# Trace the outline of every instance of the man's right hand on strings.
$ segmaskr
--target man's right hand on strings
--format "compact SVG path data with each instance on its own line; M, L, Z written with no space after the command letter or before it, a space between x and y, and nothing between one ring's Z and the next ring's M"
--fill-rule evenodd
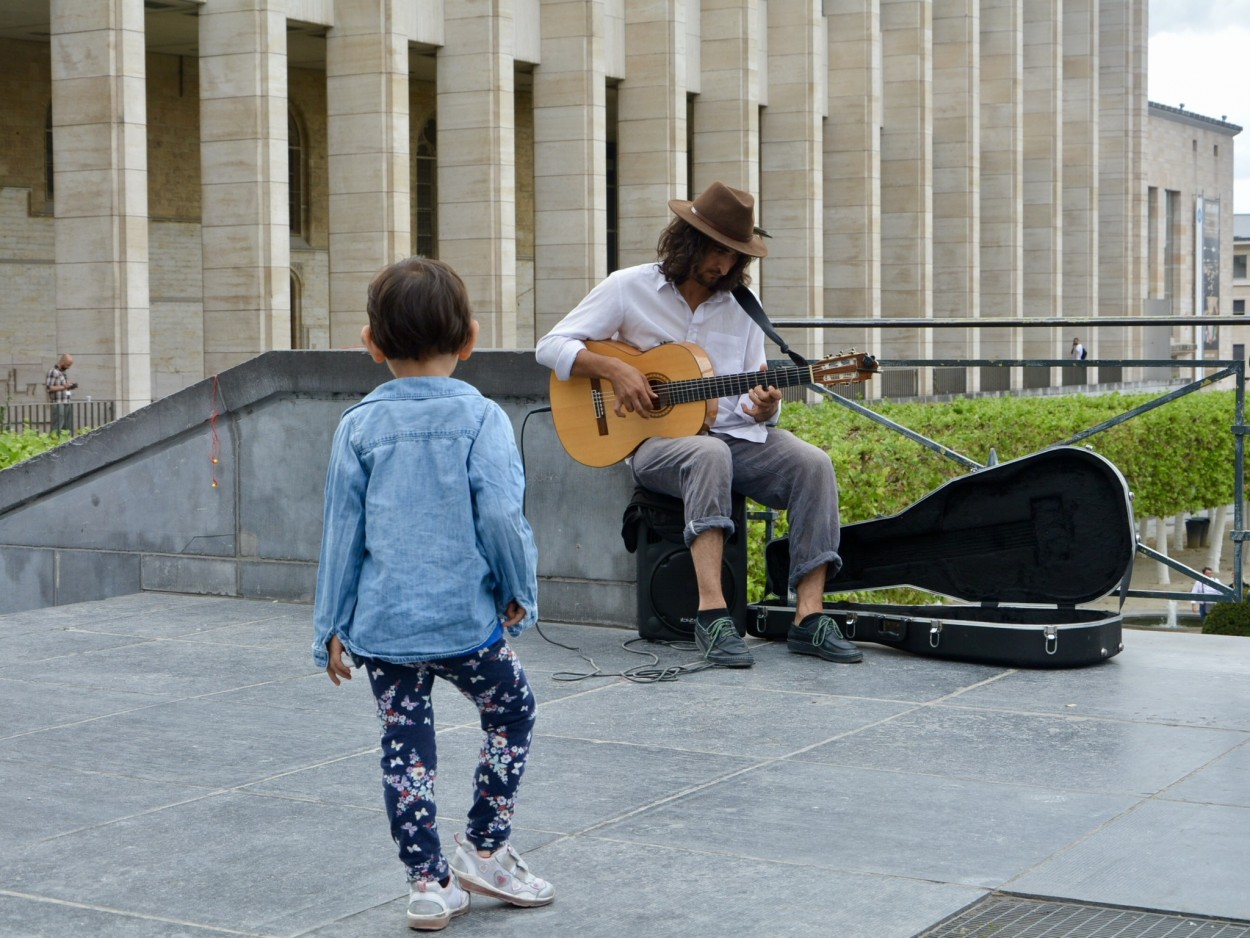
M592 352L584 348L575 359L572 371L575 375L605 379L611 383L615 400L613 409L617 416L623 417L628 413L636 413L645 419L659 406L660 400L643 373L634 366L611 357Z

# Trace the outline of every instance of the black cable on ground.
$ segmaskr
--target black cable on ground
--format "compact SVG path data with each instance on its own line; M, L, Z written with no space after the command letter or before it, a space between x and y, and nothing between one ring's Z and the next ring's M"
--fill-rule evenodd
M619 677L635 683L646 684L673 681L685 674L693 674L713 666L706 661L700 660L684 664L659 667L659 656L653 651L635 649L632 645L648 640L640 638L629 639L620 645L625 651L651 659L650 663L614 672L607 672L579 648L556 641L543 632L540 626L536 626L540 635L550 643L574 652L591 666L592 671L584 672L567 671L555 672L552 676L554 681L573 682L596 677ZM693 642L653 642L680 651L697 651Z
M683 675L696 673L712 667L706 660L698 660L685 664L659 667L659 657L654 652L637 650L632 645L646 639L636 638L623 642L621 647L629 653L651 658L650 663L614 672L606 672L590 657L579 648L556 641L543 632L541 624L537 624L535 628L540 636L549 643L573 652L589 664L593 670L588 672L562 671L553 673L553 680L568 682L578 681L596 677L619 677L635 683L646 684L675 681ZM549 405L529 410L522 420L519 445L523 475L526 471L525 448L524 444L526 428L529 419L536 414L552 412ZM693 642L655 642L678 651L698 651ZM523 513L528 495L528 483L523 501Z

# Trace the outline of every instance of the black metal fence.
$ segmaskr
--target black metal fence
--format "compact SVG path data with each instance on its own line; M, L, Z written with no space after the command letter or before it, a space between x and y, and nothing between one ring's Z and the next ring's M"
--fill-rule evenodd
M49 433L54 429L65 429L77 432L98 427L115 420L116 402L109 400L85 400L59 404L43 402L11 402L0 405L0 428L18 431L30 429Z

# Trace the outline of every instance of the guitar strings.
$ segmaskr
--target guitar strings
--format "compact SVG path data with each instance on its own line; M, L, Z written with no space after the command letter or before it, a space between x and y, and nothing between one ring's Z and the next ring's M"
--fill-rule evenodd
M769 386L783 388L812 384L828 385L832 384L853 383L859 369L857 365L829 367L828 363L837 360L835 356L805 368L770 369L725 376L711 376L655 382L651 385L664 406L704 401L713 398L736 396L746 393L756 386ZM616 398L609 382L607 389L601 387L592 393L603 411L613 408ZM832 381L827 377L816 379L817 371L846 377ZM706 393L710 387L714 393Z

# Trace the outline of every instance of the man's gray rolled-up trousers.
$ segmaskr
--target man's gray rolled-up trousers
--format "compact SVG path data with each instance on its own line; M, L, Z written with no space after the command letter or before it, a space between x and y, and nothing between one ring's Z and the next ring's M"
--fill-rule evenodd
M684 539L687 546L700 534L715 527L732 531L732 492L738 492L767 507L787 511L790 560L789 585L792 589L811 570L825 564L827 582L841 569L838 494L835 471L827 453L782 429L768 426L766 441L758 443L714 433L671 439L658 437L645 440L630 459L635 481L645 488L682 499L685 507Z

